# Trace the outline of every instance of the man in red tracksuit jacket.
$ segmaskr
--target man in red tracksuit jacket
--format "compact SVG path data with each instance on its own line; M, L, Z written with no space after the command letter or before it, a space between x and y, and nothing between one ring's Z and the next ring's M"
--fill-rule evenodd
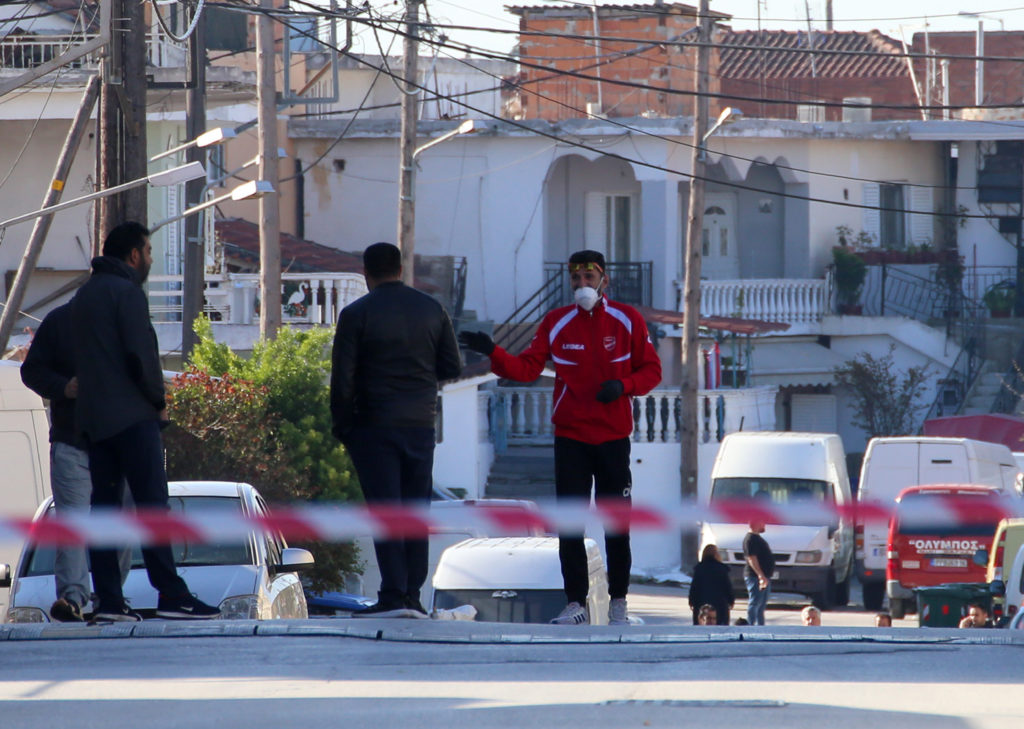
M501 377L526 382L537 379L549 359L556 370L551 420L555 427L555 479L557 499L589 499L593 483L596 499L631 501L630 438L633 427L632 396L642 396L661 381L661 363L648 335L645 321L634 308L610 300L602 294L608 283L603 254L586 249L572 254L568 263L576 303L547 313L528 348L514 357L481 332L465 332L459 337L465 346L490 357L492 371ZM589 624L590 618L586 606L589 582L587 557L582 534L560 534L559 553L568 606L551 623L567 625ZM631 567L629 532L605 535L610 600L609 623L615 625L629 624L626 599Z

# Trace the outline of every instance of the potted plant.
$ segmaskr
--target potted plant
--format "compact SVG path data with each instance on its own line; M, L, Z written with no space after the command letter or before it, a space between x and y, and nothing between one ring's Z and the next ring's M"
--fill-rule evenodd
M983 296L982 300L984 304L989 310L992 318L1008 318L1013 310L1015 299L1015 287L1013 281L1003 281L989 287Z
M833 248L833 253L838 314L859 314L863 311L859 301L867 273L867 265L860 257L845 247L839 246Z

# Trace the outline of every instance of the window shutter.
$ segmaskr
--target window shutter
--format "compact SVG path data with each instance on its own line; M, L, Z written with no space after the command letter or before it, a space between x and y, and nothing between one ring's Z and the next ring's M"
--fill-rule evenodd
M831 394L792 394L791 399L791 430L797 432L835 433L837 429L836 396Z
M910 187L909 208L913 212L909 214L909 227L910 240L916 247L926 243L931 244L935 243L934 228L934 200L932 188Z
M607 241L606 194L599 192L588 192L585 201L584 240L586 248L607 254L608 240Z
M881 224L880 223L880 212L878 209L880 202L880 196L879 185L876 183L863 183L862 190L862 204L868 207L863 208L862 230L872 236L875 246L880 243Z

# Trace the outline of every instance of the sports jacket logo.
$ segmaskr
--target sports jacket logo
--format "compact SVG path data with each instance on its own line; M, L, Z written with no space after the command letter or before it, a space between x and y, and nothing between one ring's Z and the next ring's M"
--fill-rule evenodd
M585 345L581 344L569 343L563 343L562 348L565 350L585 350Z
M605 336L603 339L603 344L605 349L610 352L614 350L618 339L614 336Z

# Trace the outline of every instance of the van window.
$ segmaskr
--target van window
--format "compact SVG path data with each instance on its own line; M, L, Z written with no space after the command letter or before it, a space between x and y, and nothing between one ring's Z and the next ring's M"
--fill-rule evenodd
M172 544L176 566L246 565L255 563L250 544L246 542L196 544L188 542ZM189 496L185 497L170 497L169 502L170 511L178 513L201 514L208 515L212 512L226 510L236 511L241 509L241 500L237 498ZM54 571L55 549L49 546L39 546L32 549L28 555L21 573L22 577L52 575ZM132 569L142 569L144 564L140 547L134 546L132 554ZM54 511L52 506L44 518L52 518Z
M992 538L999 522L994 521L990 524L984 523L974 523L962 524L949 522L939 523L924 523L919 519L905 525L902 519L898 514L897 518L896 533L944 537L951 536L982 536ZM912 493L905 496L900 503L898 513L908 504L920 503L922 499L932 499L938 497L948 497L949 494ZM965 494L959 494L958 498L963 498ZM993 498L989 496L982 496L978 498Z
M834 499L832 485L826 481L805 479L735 477L714 479L710 501L743 500L764 500L777 505L781 505L806 501L822 503L831 503Z

